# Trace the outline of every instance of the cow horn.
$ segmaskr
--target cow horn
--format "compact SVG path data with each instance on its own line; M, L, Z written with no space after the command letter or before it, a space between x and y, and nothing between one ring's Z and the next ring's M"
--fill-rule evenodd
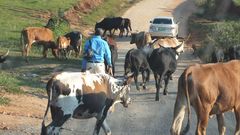
M2 59L8 56L9 52L9 49L5 54L1 56Z

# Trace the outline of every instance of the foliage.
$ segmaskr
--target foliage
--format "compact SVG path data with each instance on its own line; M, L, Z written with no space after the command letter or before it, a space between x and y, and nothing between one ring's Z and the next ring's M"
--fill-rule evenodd
M9 103L10 101L10 99L5 97L0 97L0 105L5 105Z
M240 26L239 21L223 21L225 22L216 23L218 24L214 25L208 36L209 39L214 45L219 46L223 48L227 48L234 45L240 44L240 35L239 30L240 32Z

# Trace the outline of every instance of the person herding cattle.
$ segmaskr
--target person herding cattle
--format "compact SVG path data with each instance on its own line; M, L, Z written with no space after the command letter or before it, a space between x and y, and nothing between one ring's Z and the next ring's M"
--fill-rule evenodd
M111 131L106 121L107 114L111 106L112 106L116 103L122 103L124 107L128 107L131 100L129 96L130 89L129 84L132 79L132 75L125 78L119 78L117 79L107 74L91 74L88 72L64 72L56 75L51 78L48 82L46 87L48 96L48 102L46 111L43 119L42 126L41 135L56 135L60 134L61 127L65 122L71 118L80 119L86 119L95 117L97 120L94 129L93 135L98 135L101 127L102 127L106 135L111 135ZM52 121L48 126L44 126L49 108L51 111Z
M175 100L174 115L171 130L171 134L174 135L186 134L189 129L190 124L190 120L191 110L190 105L192 105L197 115L198 122L197 125L196 134L201 135L206 135L206 131L208 123L209 116L216 114L217 118L218 126L218 130L220 135L224 135L226 130L224 123L223 113L234 109L236 120L236 124L235 135L240 135L240 60L233 60L225 63L209 64L198 64L190 66L182 73L178 81L178 89L176 101ZM185 130L181 131L182 124L186 110L187 110L188 114L188 122Z
M101 37L103 33L102 29L98 28L95 31L94 35L90 38L92 39L87 40L84 47L84 52L85 56L83 58L82 63L82 71L86 71L88 68L91 73L105 73L104 57L106 60L108 65L107 66L109 74L112 74L112 69L111 54L110 50L108 46L108 43L104 40ZM87 53L92 53L91 56L87 57L86 56L89 55L91 55Z

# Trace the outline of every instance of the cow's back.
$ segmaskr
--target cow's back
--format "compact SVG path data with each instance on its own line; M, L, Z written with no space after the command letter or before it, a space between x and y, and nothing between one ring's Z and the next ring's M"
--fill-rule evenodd
M189 67L186 71L186 74L188 74L188 80L189 86L194 85L194 87L190 87L189 92L191 99L196 99L195 95L196 96L199 95L204 105L205 103L214 104L219 104L218 111L224 112L230 110L235 106L239 104L240 104L240 61L236 60L231 61L226 63L208 64L201 65L201 64Z
M23 32L26 37L27 35L28 40L44 41L54 41L54 38L52 30L49 29L44 27L29 27L25 28L22 32Z

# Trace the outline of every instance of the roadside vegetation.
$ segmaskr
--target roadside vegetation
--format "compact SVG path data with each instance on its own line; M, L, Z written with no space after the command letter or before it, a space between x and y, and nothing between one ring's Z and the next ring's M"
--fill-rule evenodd
M70 23L68 20L62 18L61 13L65 12L77 4L78 4L85 0L69 0L65 1L59 0L53 0L49 1L45 0L14 0L8 1L4 0L0 0L0 10L1 14L0 19L0 54L4 53L8 50L10 51L7 62L0 65L0 105L8 104L10 100L1 95L8 93L15 94L23 94L28 93L32 94L45 93L45 88L46 82L53 72L59 72L63 70L70 69L68 70L77 69L80 71L81 65L81 58L76 58L73 56L67 60L58 60L54 58L49 50L47 59L42 59L42 46L33 46L29 57L30 63L26 64L21 54L22 45L20 45L20 33L23 28L31 26L38 26L40 27L45 26L50 17L59 22L55 25L53 30L56 38L60 35L62 35L72 30ZM127 8L141 0L102 0L103 1L99 6L95 7L88 13L78 12L81 17L79 29L94 27L95 23L105 16L120 16Z
M200 46L196 51L196 53L203 62L207 63L211 61L211 55L215 47L216 48L222 48L226 53L230 46L232 46L240 44L240 34L239 32L240 28L240 24L239 22L240 20L238 12L240 11L240 0L234 0L233 3L228 6L225 12L221 13L218 8L221 8L223 0L220 1L216 0L202 0L200 1L195 1L198 6L200 12L197 13L192 16L189 22L190 26L190 32L195 33L195 36L196 35L194 40L198 40L198 44L200 44ZM234 5L235 10L230 10L231 8L233 9L232 5L233 7Z

